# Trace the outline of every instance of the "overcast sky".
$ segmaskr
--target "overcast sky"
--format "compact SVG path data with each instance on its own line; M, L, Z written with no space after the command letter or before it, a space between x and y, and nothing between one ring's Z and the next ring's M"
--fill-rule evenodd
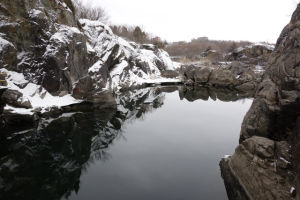
M116 24L141 25L146 31L169 41L177 41L184 40L189 41L190 39L202 36L206 36L211 39L226 40L248 40L254 42L258 42L265 41L275 43L283 27L288 23L297 3L300 0L82 0L92 6L99 5L103 7L109 15L111 23Z

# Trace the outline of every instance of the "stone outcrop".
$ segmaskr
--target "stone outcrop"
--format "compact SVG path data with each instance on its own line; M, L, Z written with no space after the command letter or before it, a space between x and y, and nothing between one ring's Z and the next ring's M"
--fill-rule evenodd
M208 85L216 86L221 87L234 88L240 91L247 92L251 91L255 92L256 89L261 80L264 73L267 68L267 61L274 49L273 45L267 44L253 44L248 46L235 49L230 53L226 55L222 56L218 52L210 50L203 53L199 63L188 65L183 65L180 70L182 76L185 83L189 85L193 84Z
M12 90L9 89L5 90L1 96L2 101L5 102L10 105L13 106L20 108L32 108L32 106L29 100L23 99L23 94L20 92L16 90Z
M252 44L245 47L240 47L236 49L235 49L230 53L225 56L225 60L228 61L239 61L248 64L260 65L264 66L266 65L269 58L274 49L274 46L269 44L259 43L257 44Z
M294 194L290 193L293 186L290 180L292 177L291 165L290 148L288 143L284 141L278 142L262 137L254 136L244 141L237 147L233 156L223 159L220 164L222 171L222 175L226 184L227 189L230 199L257 199L255 200L263 199L267 200L276 199L292 199Z
M300 35L298 32L300 28L298 21L296 20L298 15L300 15L299 5L297 9L294 13L291 21L283 30L277 42L276 47L269 60L269 65L270 67L261 83L258 87L255 100L245 118L242 126L241 135L241 141L254 135L268 136L274 139L282 139L288 136L289 129L292 130L299 115L300 93L300 76L299 71L300 71L298 58L300 54L300 46L296 43L297 39Z
M182 66L180 71L184 79L184 82L189 85L193 84L200 85L207 85L211 86L224 87L233 89L233 88L243 92L254 92L258 84L261 80L262 74L263 76L263 71L257 72L248 66L242 63L234 61L235 62L225 63L211 64L207 66L205 65L192 65Z
M73 14L74 10L71 0L59 1L39 1L15 0L17 1L3 0L0 5L0 19L1 23L0 32L1 42L6 47L1 49L0 53L2 64L6 69L23 73L28 80L44 86L49 92L68 91L72 86L72 80L77 79L87 71L87 67L91 64L88 58L86 43L87 39L79 30L78 23ZM70 71L67 73L63 70L70 65Z
M0 4L0 66L6 70L21 73L25 76L26 80L32 83L43 86L47 91L54 95L62 96L66 94L79 93L79 96L88 96L92 93L101 92L108 89L118 89L122 87L129 87L143 84L148 78L161 78L161 72L165 70L173 70L173 63L166 52L152 45L141 45L127 41L113 34L109 27L98 21L92 21L85 19L76 19L75 12L73 4L71 0L49 0L45 1L35 0L18 0L14 1L8 0L3 0Z
M235 153L231 157L223 159L220 164L228 195L232 199L255 199L259 200L274 199L300 199L299 174L299 141L300 107L300 70L299 63L300 47L297 41L300 36L300 6L299 4L289 24L283 30L278 40L274 51L271 55L268 62L268 68L261 83L258 86L253 104L244 119L241 130L240 139L240 145L236 148Z

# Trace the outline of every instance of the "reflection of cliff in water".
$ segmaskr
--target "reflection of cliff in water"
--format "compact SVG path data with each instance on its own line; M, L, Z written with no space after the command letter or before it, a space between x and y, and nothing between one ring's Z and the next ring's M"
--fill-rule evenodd
M5 124L4 117L3 118L3 113L5 105L5 101L4 103L1 98L0 99L0 128L3 128ZM1 97L3 93L5 90L6 89L1 89L0 87L0 96Z
M210 98L215 101L218 100L226 102L231 101L235 101L246 98L252 97L254 95L251 93L242 93L236 90L232 90L225 88L204 87L196 86L192 86L194 87L180 87L179 90L179 95L181 100L185 98L186 99L191 102L201 99L206 101Z
M138 119L142 119L145 114L162 106L164 101L165 93L179 91L180 98L184 98L190 101L198 99L207 100L209 97L213 99L220 98L224 100L230 100L230 95L232 95L232 100L236 100L243 95L204 88L163 87L161 88L150 88L125 92L116 97L117 106L99 109L92 112L77 112L63 114L56 118L44 118L40 120L37 126L29 130L7 135L2 135L0 147L0 199L58 199L64 197L68 197L72 191L78 191L81 173L85 170L87 166L95 160L106 160L110 158L108 148L113 141L124 136L122 134L122 129L127 123Z

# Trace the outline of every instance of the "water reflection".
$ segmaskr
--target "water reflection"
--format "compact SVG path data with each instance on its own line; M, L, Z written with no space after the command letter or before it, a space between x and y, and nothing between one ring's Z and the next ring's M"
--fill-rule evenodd
M149 88L125 92L114 97L118 107L103 108L90 112L82 112L78 111L70 113L63 114L58 117L41 119L37 125L29 130L14 133L1 137L0 152L0 199L59 199L69 197L72 192L78 192L80 184L80 178L83 172L85 172L89 165L98 160L109 160L111 156L108 151L111 144L119 138L124 138L123 129L125 123L132 122L138 119L143 119L147 113L151 113L155 109L162 107L164 103L166 93L174 92L178 91L180 99L185 99L189 101L216 99L224 101L235 101L239 99L245 98L245 96L236 92L222 89L176 87L161 87L159 88Z

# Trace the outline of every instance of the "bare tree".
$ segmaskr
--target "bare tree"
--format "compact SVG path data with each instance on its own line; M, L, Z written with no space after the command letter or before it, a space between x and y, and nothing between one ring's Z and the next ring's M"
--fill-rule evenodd
M95 7L90 7L86 5L85 6L81 0L73 0L73 2L75 10L75 15L79 18L83 18L93 20L98 20L105 23L107 22L109 18L106 12L103 8L99 6Z
M175 42L168 45L167 45L166 49L168 53L172 56L181 56L189 58L197 57L198 56L203 52L209 50L215 50L221 54L226 53L232 52L235 48L242 47L250 44L250 42L246 41L225 41L209 40L209 39L205 37L201 37L192 40L189 42Z

